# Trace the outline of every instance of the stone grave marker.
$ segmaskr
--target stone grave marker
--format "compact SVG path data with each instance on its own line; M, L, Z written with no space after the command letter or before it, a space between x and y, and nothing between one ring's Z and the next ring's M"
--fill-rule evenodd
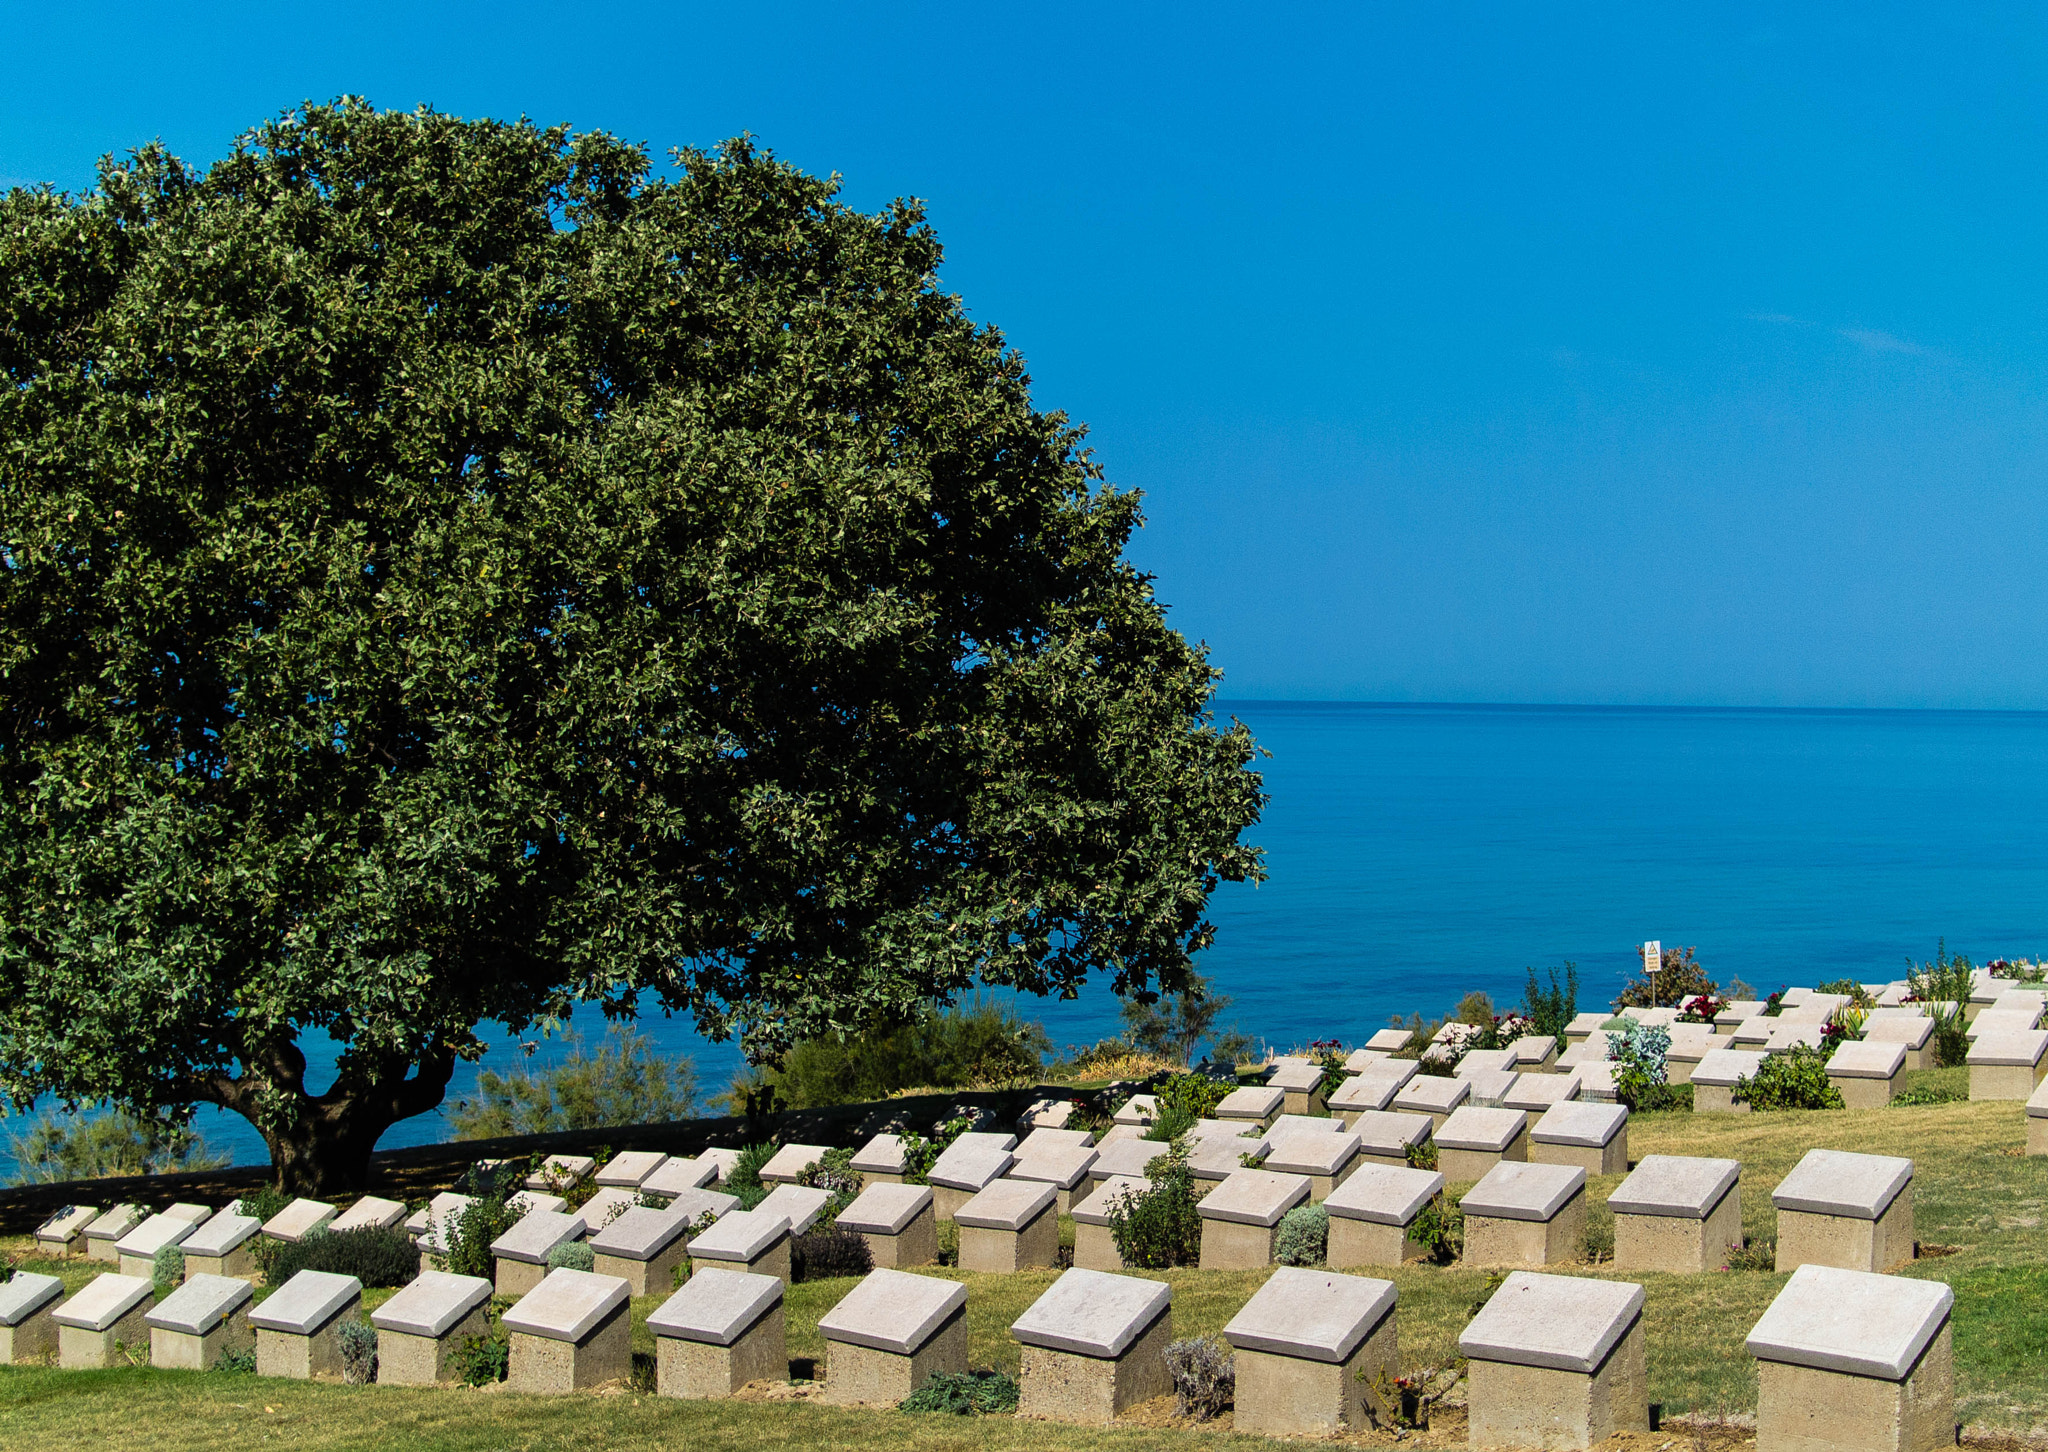
M958 1207L1008 1172L1016 1157L1009 1150L984 1143L961 1143L957 1141L941 1153L927 1177L935 1193L935 1208L939 1220L951 1220Z
M1511 1091L1502 1098L1500 1107L1519 1110L1534 1116L1539 1116L1559 1103L1575 1100L1580 1093L1581 1081L1577 1070L1570 1073L1526 1073L1520 1076Z
M1869 1272L1887 1272L1914 1259L1913 1162L1909 1159L1818 1149L1809 1151L1771 1194L1779 1222L1775 1269L1784 1272L1808 1263Z
M1272 1264L1278 1224L1287 1211L1308 1201L1311 1187L1307 1176L1241 1168L1224 1179L1200 1201L1197 1208L1202 1221L1200 1269L1253 1269Z
M666 1293L674 1286L674 1275L686 1256L686 1239L694 1221L687 1207L671 1206L662 1210L640 1205L629 1209L590 1238L594 1273L626 1280L632 1296Z
M1904 1015L1879 1019L1874 1013L1864 1028L1864 1043L1900 1044L1906 1051L1904 1067L1908 1073L1935 1067L1934 1021L1922 1015Z
M1575 1166L1502 1162L1489 1171L1460 1201L1465 1217L1465 1260L1466 1264L1539 1266L1571 1264L1582 1254L1587 1210L1585 1169Z
M1359 1114L1383 1111L1400 1091L1401 1082L1391 1077L1357 1074L1349 1077L1333 1091L1328 1102L1328 1110L1336 1120L1348 1127L1353 1126Z
M525 1189L544 1192L557 1192L575 1185L592 1174L597 1167L594 1157L583 1155L552 1154L545 1157L524 1182Z
M1698 1113L1719 1112L1750 1113L1750 1106L1733 1102L1732 1094L1741 1080L1754 1077L1766 1057L1763 1053L1731 1048L1713 1050L1695 1066L1691 1082L1694 1092L1694 1111Z
M1628 1110L1620 1104L1572 1101L1551 1106L1530 1128L1527 1155L1530 1162L1583 1167L1589 1175L1623 1174L1628 1168Z
M100 1214L99 1208L91 1205L66 1205L49 1217L36 1229L35 1238L38 1254L48 1258L65 1258L85 1250L84 1231Z
M1368 1401L1382 1418L1392 1411L1373 1392L1374 1385L1391 1385L1399 1375L1395 1286L1389 1281L1281 1266L1227 1325L1223 1334L1233 1348L1236 1380L1234 1430L1249 1435L1326 1437L1343 1431L1362 1432L1374 1424L1367 1414Z
M902 1183L908 1167L907 1153L902 1137L894 1133L881 1133L873 1136L851 1159L850 1168L861 1175L865 1186Z
M253 1216L225 1210L193 1230L181 1244L187 1274L236 1277L253 1283L261 1273L253 1252L263 1223Z
M667 1163L670 1157L658 1151L625 1151L615 1155L594 1173L595 1183L602 1187L613 1187L634 1190L642 1188L648 1179Z
M1827 1077L1842 1096L1846 1107L1851 1109L1884 1107L1895 1097L1905 1065L1907 1051L1903 1045L1865 1040L1844 1042L1837 1046L1827 1065Z
M125 1364L119 1347L146 1347L150 1333L145 1318L153 1299L153 1282L147 1278L111 1272L101 1274L50 1313L57 1327L59 1364L65 1370L95 1370Z
M1072 1211L1076 1232L1074 1266L1115 1273L1126 1268L1115 1240L1111 1225L1113 1204L1125 1196L1141 1194L1150 1188L1150 1181L1140 1176L1118 1176L1094 1182L1092 1194L1075 1204Z
M257 1374L295 1379L338 1379L343 1373L339 1326L360 1314L362 1285L356 1277L302 1269L250 1312L249 1319L256 1331Z
M118 1269L122 1275L152 1278L156 1252L164 1247L178 1245L197 1228L189 1219L166 1212L158 1212L140 1223L117 1242Z
M783 1282L776 1277L751 1274L710 1265L694 1273L646 1322L656 1341L657 1395L685 1399L718 1399L730 1397L750 1382L788 1380Z
M2029 1098L2048 1070L2048 1030L2029 1029L2022 1031L1995 1031L1979 1035L1971 1045L1967 1057L1971 1100L2014 1100L2022 1102Z
M729 1269L774 1276L786 1283L791 1280L789 1222L783 1215L754 1211L730 1211L708 1229L698 1233L688 1241L688 1253L693 1261L716 1261Z
M1322 1088L1324 1072L1319 1064L1301 1062L1290 1062L1276 1067L1268 1077L1266 1087L1280 1089L1283 1095L1282 1113L1313 1115L1322 1111L1325 1104Z
M1008 1178L1048 1184L1055 1190L1058 1214L1070 1214L1076 1190L1085 1193L1098 1152L1092 1145L1066 1144L1044 1144L1034 1150L1031 1141L1027 1140L1008 1172Z
M1431 1118L1434 1130L1440 1130L1451 1114L1468 1102L1471 1089L1469 1080L1418 1074L1397 1092L1390 1104L1394 1112L1426 1115Z
M1362 1141L1356 1133L1299 1134L1284 1137L1268 1153L1260 1167L1271 1172L1304 1176L1311 1182L1311 1203L1321 1203L1361 1165Z
M301 1242L308 1234L327 1229L337 1213L336 1206L301 1196L263 1224L262 1234L269 1238L289 1243Z
M831 1198L830 1193L822 1189L785 1183L776 1186L756 1207L757 1211L783 1216L789 1222L791 1235L804 1235L816 1228Z
M1587 1448L1621 1431L1648 1431L1647 1364L1642 1318L1646 1297L1641 1285L1519 1271L1510 1275L1461 1333L1458 1349L1468 1358L1469 1445L1474 1449Z
M1659 1272L1686 1274L1715 1270L1727 1263L1729 1249L1743 1246L1739 1183L1741 1166L1737 1160L1663 1155L1647 1155L1612 1194L1608 1203L1615 1216L1614 1269L1623 1273Z
M541 1209L529 1212L491 1243L497 1295L512 1297L524 1296L538 1286L548 1273L547 1257L557 1247L585 1239L588 1225L580 1212Z
M58 1349L58 1327L53 1315L63 1297L63 1282L59 1277L17 1270L9 1280L0 1283L0 1365L39 1365L55 1359Z
M201 1371L214 1369L224 1353L251 1349L254 1338L248 1315L253 1296L252 1284L241 1278L202 1273L193 1275L144 1315L150 1330L150 1362L155 1367Z
M330 1233L340 1233L356 1229L394 1229L404 1220L406 1213L403 1203L375 1196L366 1196L357 1200L349 1209L335 1217L327 1227Z
M1131 1407L1172 1390L1162 1353L1172 1339L1171 1287L1166 1283L1078 1268L1068 1269L1010 1328L1023 1347L1019 1415L1070 1423L1105 1426Z
M1433 1141L1434 1122L1428 1115L1363 1111L1349 1121L1349 1132L1359 1138L1361 1158L1368 1163L1376 1162L1397 1167L1407 1167L1412 1152Z
M759 1176L764 1185L795 1184L806 1171L816 1166L829 1151L829 1147L803 1144L790 1144L780 1147L760 1169Z
M630 1291L624 1279L557 1267L504 1314L501 1322L510 1334L508 1390L533 1394L563 1394L630 1377L631 1369Z
M651 1173L639 1187L642 1194L651 1194L672 1200L686 1191L701 1190L717 1179L718 1171L716 1164L703 1158L671 1157Z
M897 1405L938 1374L965 1374L967 1367L966 1287L957 1283L890 1269L876 1269L819 1319L818 1328L827 1345L827 1372L821 1400L837 1405Z
M1059 1246L1057 1192L1051 1184L1008 1178L997 1180L960 1206L953 1217L958 1228L958 1263L962 1270L1003 1273L1057 1265Z
M1412 1238L1417 1215L1444 1189L1446 1181L1440 1172L1372 1162L1357 1170L1323 1202L1330 1216L1326 1256L1329 1267L1339 1270L1365 1266L1393 1266L1424 1257L1428 1251Z
M450 1384L461 1378L453 1361L467 1339L488 1334L487 1308L494 1286L488 1278L426 1270L370 1314L378 1338L378 1383L420 1386Z
M868 1246L872 1265L878 1268L901 1269L936 1264L939 1252L932 1188L886 1181L869 1184L840 1214L836 1223L843 1229L860 1234Z
M1222 1120L1244 1122L1265 1127L1283 1110L1286 1097L1285 1091L1276 1087L1247 1085L1232 1091L1219 1102L1214 1111L1215 1117Z
M1528 1117L1523 1111L1465 1105L1453 1111L1436 1128L1434 1136L1438 1153L1438 1167L1450 1182L1476 1181L1501 1162L1523 1162L1529 1158Z

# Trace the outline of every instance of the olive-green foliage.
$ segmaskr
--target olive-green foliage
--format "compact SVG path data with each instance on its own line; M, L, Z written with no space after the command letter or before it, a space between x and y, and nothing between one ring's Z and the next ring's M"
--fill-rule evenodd
M553 1247L549 1252L546 1263L550 1269L563 1268L587 1272L594 1269L594 1250L587 1242L577 1241Z
M153 146L105 166L88 194L15 188L0 201L0 1095L165 1108L210 1101L251 1118L292 1188L350 1183L389 1124L434 1107L486 1021L519 1030L563 1020L577 1002L659 1004L771 1061L795 1043L906 1016L969 989L1178 991L1211 938L1210 892L1261 871L1242 835L1263 805L1249 732L1209 717L1216 672L1175 630L1125 550L1140 519L1137 496L1105 484L1068 418L1034 406L1024 361L939 283L941 248L915 203L864 214L748 142L677 154L672 173L615 137L343 102L266 123L202 171ZM300 1040L319 1029L340 1045L332 1084L308 1092Z
M1737 1103L1745 1103L1758 1111L1786 1109L1844 1109L1843 1096L1826 1075L1827 1053L1806 1045L1795 1045L1788 1053L1771 1055L1759 1066L1755 1075L1738 1081L1731 1098Z
M1629 1007L1676 1006L1695 996L1717 996L1719 991L1718 985L1695 960L1695 948L1688 947L1663 949L1660 970L1652 981L1648 975L1640 973L1630 979L1613 1003L1616 1011Z
M455 1372L463 1385L483 1386L506 1380L509 1372L509 1336L500 1329L489 1334L467 1337L451 1358Z
M157 1293L160 1299L170 1288L174 1288L184 1279L185 1259L183 1251L175 1244L159 1247L152 1258L152 1282L158 1289Z
M318 1232L294 1243L283 1243L271 1254L265 1267L266 1280L279 1286L304 1269L356 1277L367 1287L397 1287L409 1283L419 1271L419 1251L409 1236L398 1230L366 1226L335 1232Z
M1183 1140L1175 1143L1148 1164L1149 1187L1119 1196L1109 1207L1109 1228L1124 1264L1133 1268L1159 1269L1198 1264L1200 1256L1201 1224L1192 1172L1187 1163L1187 1146Z
M1209 978L1193 974L1179 992L1165 994L1148 1003L1136 998L1126 999L1120 1010L1124 1025L1124 1037L1134 1048L1178 1064L1190 1064L1204 1041L1210 1042L1210 1058L1220 1065L1233 1065L1249 1051L1253 1039L1235 1028L1219 1029L1219 1021L1235 1000L1230 995L1215 993Z
M1284 1214L1277 1228L1274 1246L1274 1255L1277 1262L1284 1265L1306 1267L1320 1263L1326 1258L1329 1217L1327 1209L1322 1204L1306 1204L1291 1209Z
M1019 1405L1020 1386L1017 1380L1000 1372L991 1370L960 1373L937 1373L898 1406L901 1412L917 1414L936 1413L957 1415L1014 1413Z
M1946 955L1945 939L1938 939L1936 960L1915 966L1909 961L1908 984L1914 998L1930 1005L1929 1011L1936 1025L1932 1036L1938 1065L1945 1068L1965 1065L1969 1048L1965 1012L1975 985L1974 967L1967 957ZM1949 1005L1939 1010L1931 1006L1936 1004Z
M1553 967L1547 970L1548 984L1539 983L1534 967L1527 968L1524 1013L1531 1021L1533 1033L1553 1037L1563 1046L1565 1030L1577 1013L1578 976L1575 963L1568 960L1563 966L1563 980L1559 979L1559 969Z
M733 1167L724 1176L721 1186L722 1192L744 1197L749 1194L766 1194L766 1187L760 1178L759 1171L775 1154L779 1146L771 1141L742 1147Z
M1172 1143L1192 1129L1198 1121L1209 1116L1220 1102L1236 1087L1233 1083L1195 1074L1169 1076L1154 1086L1158 1113L1143 1135L1144 1139Z
M554 1065L504 1074L486 1068L479 1075L475 1097L456 1101L447 1114L455 1139L470 1139L667 1122L691 1117L697 1100L694 1067L687 1055L670 1060L656 1053L651 1039L623 1024L613 1024L594 1051L575 1033L566 1038L567 1053Z
M29 1122L26 1132L10 1133L9 1148L17 1167L17 1184L48 1183L82 1179L159 1174L218 1168L228 1163L228 1157L214 1152L200 1135L186 1127L118 1109L94 1115L43 1115Z
M915 1185L929 1184L928 1176L939 1155L961 1135L971 1129L972 1121L964 1116L958 1116L936 1125L930 1138L908 1131L899 1135L905 1157L904 1182Z
M977 996L972 1002L947 1011L921 1015L895 1028L805 1041L792 1049L778 1069L758 1071L755 1082L774 1085L780 1106L797 1109L881 1099L903 1089L924 1086L939 1088L1000 1086L1034 1079L1051 1045L1040 1024L1023 1019L1010 1004Z
M1421 1208L1408 1230L1408 1237L1424 1249L1427 1259L1436 1264L1451 1264L1462 1254L1464 1225L1462 1210L1448 1200L1441 1191Z
M494 1175L483 1179L473 1174L467 1192L474 1197L472 1202L450 1217L441 1230L447 1270L456 1274L494 1278L495 1267L490 1245L520 1220L522 1214L508 1203L522 1188L524 1165L500 1167Z

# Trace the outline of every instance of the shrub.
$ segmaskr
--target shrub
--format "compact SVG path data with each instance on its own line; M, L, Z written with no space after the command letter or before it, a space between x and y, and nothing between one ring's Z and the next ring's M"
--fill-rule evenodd
M504 1167L490 1183L474 1186L475 1201L450 1217L439 1231L444 1248L446 1267L451 1273L489 1278L494 1276L494 1259L489 1246L522 1218L507 1202L517 1191L522 1172L518 1167Z
M1169 1143L1191 1130L1198 1121L1209 1116L1217 1105L1235 1088L1233 1084L1197 1074L1177 1074L1162 1081L1153 1088L1158 1100L1158 1115L1142 1137L1149 1140Z
M1875 1000L1858 980L1846 978L1823 982L1817 985L1816 993L1845 996L1850 999L1852 1007L1867 1009L1875 1007Z
M970 1130L972 1121L963 1116L950 1119L936 1126L930 1139L907 1131L899 1136L905 1155L904 1183L922 1185L928 1183L928 1175L938 1156L962 1134Z
M301 1270L307 1269L357 1277L365 1287L402 1287L417 1275L420 1251L403 1231L366 1226L337 1232L319 1232L295 1243L278 1243L264 1272L271 1285L281 1285Z
M450 1127L457 1140L675 1121L690 1117L698 1099L694 1065L686 1055L670 1060L656 1053L651 1039L624 1024L613 1024L594 1052L574 1032L564 1041L567 1053L559 1062L539 1070L523 1069L506 1075L486 1068L479 1074L475 1097L458 1100L448 1111Z
M1704 994L1685 1000L1677 1017L1680 1022L1711 1023L1728 1007L1729 999Z
M1731 1097L1735 1103L1745 1103L1758 1111L1785 1109L1839 1109L1846 1106L1839 1091L1826 1076L1827 1055L1809 1046L1797 1045L1789 1053L1768 1057L1752 1077L1739 1079Z
M937 1373L900 1405L900 1411L916 1414L932 1413L958 1415L1015 1413L1019 1402L1019 1382L997 1370L961 1373Z
M1528 968L1525 992L1525 1013L1535 1033L1552 1037L1563 1047L1565 1029L1577 1013L1578 977L1575 964L1569 960L1563 964L1564 979L1560 984L1558 968L1548 968L1548 986L1540 985L1533 967Z
M1437 1148L1433 1140L1408 1146L1405 1152L1407 1163L1412 1168L1430 1171L1437 1170L1439 1157Z
M152 1258L152 1281L160 1298L171 1288L178 1286L184 1280L185 1260L183 1250L175 1244L159 1247Z
M1201 1223L1185 1141L1176 1141L1167 1152L1149 1162L1145 1170L1151 1183L1147 1189L1127 1192L1114 1201L1108 1210L1111 1234L1125 1265L1134 1268L1162 1269L1199 1263Z
M27 1130L9 1135L9 1149L16 1166L16 1183L25 1184L215 1169L228 1165L230 1158L213 1150L197 1132L180 1125L119 1108L99 1114L56 1116L47 1113L29 1122Z
M509 1337L501 1333L467 1337L452 1358L453 1367L463 1385L482 1386L504 1381L509 1373Z
M792 1281L799 1282L864 1275L873 1269L871 1253L865 1238L858 1233L822 1221L810 1231L793 1238L791 1244Z
M1189 1065L1204 1040L1210 1040L1210 1060L1225 1066L1233 1065L1251 1049L1252 1038L1234 1029L1218 1030L1218 1021L1234 1001L1232 996L1214 993L1209 979L1192 974L1188 986L1176 993L1164 995L1147 1004L1134 998L1124 1000L1120 1011L1125 1025L1125 1038L1138 1049L1178 1065Z
M368 1322L352 1320L344 1323L337 1329L345 1384L369 1385L375 1381L378 1367L376 1330Z
M1461 1254L1463 1246L1463 1221L1462 1210L1448 1201L1444 1193L1439 1191L1417 1214L1408 1231L1409 1238L1424 1249L1427 1258L1438 1265L1452 1264Z
M585 1272L594 1271L594 1250L588 1242L577 1241L555 1246L547 1253L546 1264L550 1270L562 1268Z
M253 1347L246 1349L232 1349L224 1350L214 1364L212 1370L224 1373L254 1375L257 1368L255 1353Z
M1613 1074L1618 1099L1632 1110L1638 1108L1649 1090L1667 1085L1667 1056L1670 1045L1670 1031L1662 1026L1646 1026L1633 1019L1625 1019L1616 1036L1609 1039L1608 1058L1615 1066Z
M798 1109L883 1099L910 1088L999 1088L1035 1080L1052 1045L1040 1023L1024 1018L1004 1000L977 996L972 1002L902 1023L835 1038L808 1039L793 1046L777 1066L753 1070L736 1082L725 1102L739 1113L748 1093L770 1088L781 1106Z
M726 1173L721 1188L726 1194L743 1195L748 1192L765 1192L767 1188L760 1179L759 1171L775 1154L779 1146L772 1141L746 1146L741 1149L733 1168Z
M1312 1266L1326 1260L1329 1217L1327 1209L1321 1203L1295 1207L1284 1214L1277 1228L1274 1255L1279 1264L1300 1267Z
M1695 961L1695 948L1664 949L1660 970L1652 980L1649 975L1640 973L1629 981L1613 1004L1617 1011L1627 1007L1675 1006L1697 996L1720 997L1718 986Z
M1971 962L1965 957L1950 958L1945 952L1945 939L1940 939L1934 962L1914 967L1909 960L1908 984L1914 1000L1929 1004L1935 1027L1932 1037L1936 1050L1937 1063L1944 1068L1966 1064L1969 1046L1965 1023L1965 1013L1975 982ZM1947 1004L1952 1006L1939 1010L1932 1008L1936 1004Z
M1634 1102L1628 1105L1632 1112L1642 1113L1664 1111L1690 1112L1694 1105L1693 1087L1689 1084L1675 1086L1668 1083L1646 1085L1636 1092Z
M833 1148L826 1151L817 1162L805 1168L798 1177L798 1183L803 1186L825 1190L830 1197L822 1213L826 1221L836 1221L838 1214L860 1194L864 1178L851 1168L851 1160L855 1152L852 1148Z
M1162 1355L1175 1389L1177 1413L1208 1421L1231 1407L1234 1395L1234 1356L1227 1343L1216 1337L1204 1337L1171 1342Z

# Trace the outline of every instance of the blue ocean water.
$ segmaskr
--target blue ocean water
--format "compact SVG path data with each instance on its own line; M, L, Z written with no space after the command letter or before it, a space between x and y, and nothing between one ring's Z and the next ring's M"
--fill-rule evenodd
M1529 966L1579 965L1582 1008L1610 999L1632 967L1641 940L1693 946L1710 974L1763 989L1842 976L1886 980L1934 954L1938 937L1977 960L2048 950L2048 713L1601 708L1223 701L1217 714L1243 718L1272 757L1262 765L1271 801L1253 839L1266 848L1270 879L1261 886L1227 886L1212 903L1219 940L1203 961L1240 1027L1282 1048L1322 1037L1361 1038L1396 1014L1442 1012L1473 987L1518 1002ZM1116 1001L1103 990L1069 1003L1022 1002L1060 1044L1091 1042L1116 1030ZM738 1054L656 1014L641 1024L665 1049L693 1056L703 1083L722 1090L739 1066ZM210 1113L200 1119L206 1136L244 1162L263 1162L262 1142L238 1118ZM444 1139L439 1114L394 1126L385 1147ZM509 1067L524 1056L506 1039L485 1061ZM475 1067L462 1067L450 1097L474 1084Z

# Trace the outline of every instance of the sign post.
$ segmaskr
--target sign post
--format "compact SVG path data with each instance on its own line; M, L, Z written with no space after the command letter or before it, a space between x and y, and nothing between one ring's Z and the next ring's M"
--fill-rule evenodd
M1661 967L1661 940L1644 941L1641 949L1646 977L1651 989L1652 1005L1658 1004L1659 997L1656 987L1657 975Z

